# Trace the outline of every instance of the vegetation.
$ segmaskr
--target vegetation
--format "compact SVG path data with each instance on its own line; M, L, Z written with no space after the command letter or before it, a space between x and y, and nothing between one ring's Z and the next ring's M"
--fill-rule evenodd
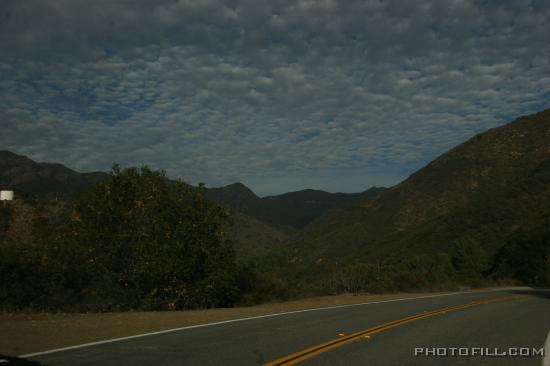
M240 185L216 191L218 201L227 200L257 209L255 201L272 201L282 209L276 215L301 207L288 219L298 226L300 210L308 214L339 207L300 230L283 231L238 212L232 212L207 199L206 189L167 179L164 174L145 167L122 169L115 166L110 174L69 203L28 199L0 205L0 307L5 309L70 310L184 309L229 306L320 294L449 290L466 286L473 287L498 283L519 283L538 286L550 286L550 161L547 144L550 128L550 109L477 136L440 157L395 187L367 197L355 204L342 204L348 198L312 191L283 195L276 199L260 199Z
M0 235L3 235L9 228L10 224L13 214L13 208L9 206L5 205L0 205ZM0 241L2 238L2 236L0 236Z
M507 125L480 134L439 157L398 185L382 192L373 199L335 210L311 223L291 238L289 245L297 249L296 256L304 262L314 263L332 261L343 263L359 262L366 263L388 262L388 258L395 257L403 260L422 254L432 255L439 252L451 255L461 246L464 251L478 251L479 263L466 263L458 257L453 259L459 277L466 281L476 273L488 273L495 264L493 257L519 230L527 228L550 207L550 158L547 147L550 134L550 109L539 113L521 118Z
M202 307L232 306L240 297L239 278L240 269L236 263L234 252L222 229L228 214L225 209L205 199L203 186L193 187L179 181L169 182L162 172L155 172L146 167L122 169L114 167L109 177L80 196L78 200L58 215L46 220L37 220L35 224L35 242L28 245L3 245L1 249L0 274L4 283L0 300L4 307L50 309L68 308L98 310L142 309L181 309Z
M519 230L503 248L501 249L496 257L496 264L498 267L497 276L507 278L515 278L521 281L521 283L534 286L550 286L550 220L545 220L548 222L531 230Z
M357 294L362 293L402 292L415 291L438 291L453 290L463 286L475 287L490 283L491 279L482 273L470 271L466 276L453 262L455 256L440 251L439 253L413 255L407 258L392 258L387 262L371 263L358 261L354 262L346 262L341 265L327 264L316 269L318 279L310 278L307 292L321 294L336 294L344 292ZM476 254L460 249L454 254L468 262L477 262Z
M463 235L438 252L414 253L402 247L377 261L351 260L335 261L319 260L314 263L301 257L299 249L279 246L248 249L245 254L237 258L227 234L231 220L229 211L206 199L204 186L194 187L179 181L169 181L162 172L151 171L148 167L121 169L115 166L108 178L81 194L75 202L53 207L41 201L27 200L27 204L48 215L32 214L32 237L17 235L3 235L0 249L0 275L3 279L0 304L5 309L99 311L140 309L165 310L234 306L320 294L450 290L463 286L477 286L510 280L532 285L550 285L550 235L547 212L531 229L520 228L495 255L491 256L475 236ZM0 225L4 234L19 210L10 204L0 207Z

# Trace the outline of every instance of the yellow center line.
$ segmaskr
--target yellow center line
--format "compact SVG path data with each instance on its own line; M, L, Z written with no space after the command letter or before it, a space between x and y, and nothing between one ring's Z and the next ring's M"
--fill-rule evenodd
M267 363L263 366L287 366L294 365L298 363L340 346L344 345L364 337L370 338L370 336L398 326L418 320L438 315L448 314L447 313L461 310L476 306L499 302L515 300L525 296L507 296L490 299L474 301L469 303L453 306L446 307L421 313L386 323L342 337L325 342Z

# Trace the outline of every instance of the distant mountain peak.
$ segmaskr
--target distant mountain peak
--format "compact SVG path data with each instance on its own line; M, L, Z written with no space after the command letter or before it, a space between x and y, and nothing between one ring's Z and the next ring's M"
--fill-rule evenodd
M259 199L259 197L248 187L242 183L236 182L226 186L211 188L208 189L209 192L214 192L213 194L217 194L215 192L220 192L220 194L226 195L237 196L234 198L240 198Z
M253 191L248 187L242 183L240 182L236 182L223 187L220 188L222 188L234 190L245 190L253 193Z
M372 188L360 193L331 193L316 189L308 189L260 198L251 189L241 182L236 182L226 186L207 189L206 194L208 198L244 214L248 215L265 222L279 226L299 228L304 226L317 217L334 208L373 196L384 190L379 188ZM104 179L108 174L103 172L87 173L80 173L57 163L41 163L35 162L27 157L7 151L0 151L0 188L6 188L14 189L17 193L33 197L48 197L73 198L80 192Z
M254 192L241 183L235 183L224 187L212 188L207 191L207 197L240 212L266 222L280 226L300 228L306 225L314 219L332 209L357 201L375 196L384 189L380 188L370 189L360 193L331 193L316 189L307 189L259 198Z

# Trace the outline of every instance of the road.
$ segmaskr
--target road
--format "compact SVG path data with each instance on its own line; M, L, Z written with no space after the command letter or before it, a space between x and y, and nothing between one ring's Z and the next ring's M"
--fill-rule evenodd
M497 346L500 353L518 348L541 349L550 330L550 290L508 289L453 294L448 295L389 301L311 311L304 311L281 315L186 329L76 348L62 351L24 356L31 360L54 366L76 365L287 365L299 363L305 365L458 365L465 364L488 365L541 365L543 358L539 355L527 357L453 356L441 357L424 355L431 352L453 352L451 348L463 348L454 352L488 352L494 354ZM431 351L432 346L440 349Z

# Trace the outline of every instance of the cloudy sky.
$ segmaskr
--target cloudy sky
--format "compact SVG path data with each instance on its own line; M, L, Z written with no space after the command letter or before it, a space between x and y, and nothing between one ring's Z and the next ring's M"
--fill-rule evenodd
M392 186L445 151L478 132L506 123L518 116L550 107L550 2L546 0L489 1L455 0L362 1L310 0L173 0L169 1L63 0L0 0L0 147L42 161L59 162L80 171L107 170L116 162L124 166L146 164L191 183L204 182L210 187L241 181L261 195L311 188L346 192L361 191L373 185Z

